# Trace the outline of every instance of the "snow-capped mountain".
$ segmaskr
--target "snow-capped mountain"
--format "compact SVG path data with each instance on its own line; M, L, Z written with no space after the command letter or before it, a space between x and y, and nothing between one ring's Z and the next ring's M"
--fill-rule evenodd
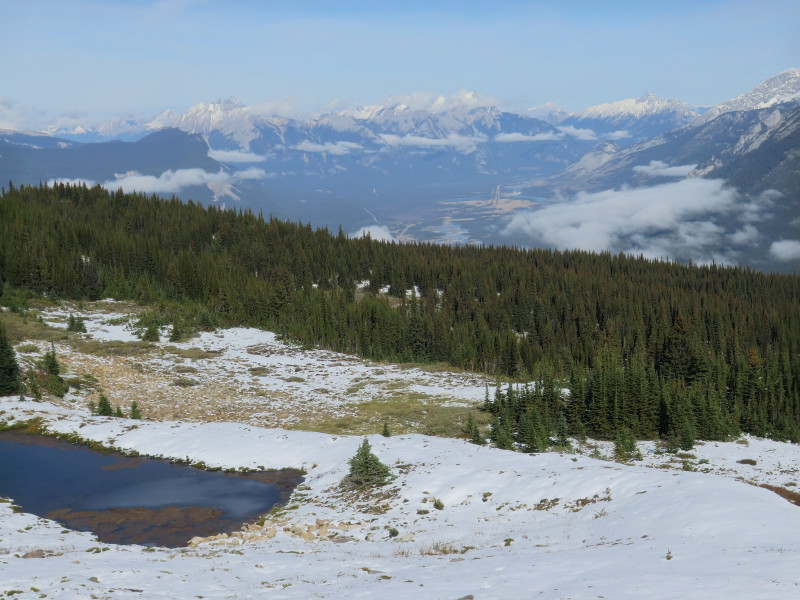
M792 101L800 100L800 68L792 68L769 78L751 90L733 98L714 107L699 117L698 122L708 122L725 113L729 112L755 110L765 108Z
M678 100L658 98L652 94L647 94L639 98L629 99L593 106L567 116L559 123L563 127L574 127L578 129L592 131L600 138L610 139L626 145L647 139L665 131L686 125L694 121L699 115L696 107Z
M394 98L384 104L340 108L301 118L282 107L280 115L269 105L248 106L235 99L199 104L182 113L168 110L150 119L122 118L98 127L71 124L61 137L5 132L0 135L0 180L36 184L54 179L75 179L204 201L235 202L279 217L353 231L378 223L408 239L449 241L455 237L464 242L507 243L498 233L507 214L552 199L559 202L576 195L633 186L647 187L679 174L728 182L745 195L776 189L786 207L800 199L800 116L800 68L774 75L755 89L706 111L683 102L648 95L595 106L568 115L551 102L521 114L500 109L471 91L447 97L422 94ZM148 143L79 143L100 138L116 131L126 138L147 136ZM785 223L793 223L798 216L787 207ZM781 230L789 240L797 234Z

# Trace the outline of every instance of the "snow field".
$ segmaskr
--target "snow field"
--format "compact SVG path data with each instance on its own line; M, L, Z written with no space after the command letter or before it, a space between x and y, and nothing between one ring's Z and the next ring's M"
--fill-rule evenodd
M422 436L370 437L373 450L398 478L372 498L356 498L337 489L362 438L260 428L231 423L155 423L85 416L81 411L7 398L0 405L5 421L42 416L51 431L69 432L139 453L189 459L223 467L305 467L308 476L291 501L293 507L263 526L278 529L268 541L252 531L234 539L200 543L197 547L171 551L105 545L36 517L11 513L7 504L0 507L0 589L23 589L20 598L39 597L26 591L32 586L56 598L74 598L91 591L122 598L179 597L243 598L254 597L301 598L353 597L496 598L524 595L558 598L794 598L800 585L800 522L798 508L769 491L716 474L622 465L578 455L548 453L533 456L471 445L463 441ZM757 457L780 456L780 462L797 465L798 447L751 438L749 448ZM331 537L297 535L321 522L352 527ZM40 559L17 558L34 549L63 555ZM712 455L740 449L732 442L710 447ZM110 548L98 554L85 551L92 547ZM389 538L389 527L398 529L397 538ZM433 507L434 498L443 502L442 510Z

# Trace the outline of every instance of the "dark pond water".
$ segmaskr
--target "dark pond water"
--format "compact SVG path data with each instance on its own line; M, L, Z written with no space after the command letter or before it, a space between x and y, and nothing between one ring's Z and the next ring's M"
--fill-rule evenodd
M303 478L298 472L289 470L241 474L205 471L156 459L126 457L116 453L106 454L41 436L0 431L0 496L9 497L26 512L58 521L71 529L93 532L100 540L108 543L154 545L169 547L182 546L193 537L238 530L243 523L257 518L277 503L284 503Z

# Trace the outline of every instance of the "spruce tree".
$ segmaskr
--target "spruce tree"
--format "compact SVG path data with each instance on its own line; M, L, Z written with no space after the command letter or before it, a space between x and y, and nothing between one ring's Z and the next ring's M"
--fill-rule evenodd
M6 335L4 326L0 322L0 396L16 394L20 389L20 381L19 368L14 349Z
M159 331L158 324L152 321L148 326L144 332L141 337L142 341L153 342L158 342L160 339L160 335Z
M382 485L388 482L392 477L388 466L384 465L372 451L367 438L365 438L354 456L348 462L350 466L350 471L346 479L348 484L357 487L373 487Z
M51 349L42 357L41 365L44 371L49 375L59 376L61 368L56 356L54 345L51 341Z
M72 314L70 314L68 320L67 331L74 332L83 333L87 332L83 318L79 317L76 317Z
M623 460L629 460L636 454L637 450L636 441L631 431L627 428L620 428L615 439L614 452L616 458Z
M130 412L129 414L131 419L135 419L139 420L143 418L142 417L140 410L136 401L133 401L130 407Z
M101 394L97 407L96 415L101 416L114 416L114 410L110 402L107 397L103 394Z
M500 449L513 449L514 442L512 430L506 419L501 419L496 416L491 425L490 435L495 446Z

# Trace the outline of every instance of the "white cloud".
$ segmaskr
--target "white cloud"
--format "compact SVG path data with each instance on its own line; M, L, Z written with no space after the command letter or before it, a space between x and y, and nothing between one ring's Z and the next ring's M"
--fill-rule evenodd
M357 231L349 236L352 238L359 238L369 236L372 240L381 241L396 241L396 238L393 236L388 227L381 225L372 225L368 226L362 227Z
M665 162L654 160L647 165L634 166L632 171L654 177L686 177L697 165L694 164L690 165L668 166Z
M745 226L731 234L729 238L733 244L744 246L745 245L754 245L759 239L761 237L759 232L752 224L746 224Z
M361 145L353 142L339 141L334 143L328 142L320 144L305 140L293 148L305 152L323 153L327 153L335 155L341 155L348 154L350 151L363 149Z
M514 235L523 237L529 245L595 251L624 252L648 257L723 263L734 263L740 248L753 244L759 237L759 231L752 225L739 226L742 208L752 201L720 180L694 178L643 188L627 188L590 193L581 192L572 199L548 205L538 210L519 212L512 217L502 232L508 236Z
M253 179L261 179L265 178L269 176L264 170L253 167L240 171L236 171L231 174L231 180L235 181Z
M91 180L76 178L77 179L63 178L58 179L52 179L48 181L46 185L52 187L56 183L73 186L85 185L90 188L95 186L97 183Z
M783 239L772 243L770 247L770 254L777 260L784 262L796 260L800 260L800 241Z
M412 110L424 110L439 114L457 109L468 110L481 107L489 107L498 105L499 101L493 98L480 96L474 91L461 90L451 95L443 95L425 92L414 92L410 94L392 96L386 100L385 104L389 106L400 107Z
M395 147L403 146L422 147L452 147L466 155L476 150L477 144L488 141L485 136L465 136L452 133L444 138L431 138L420 136L410 135L400 136L392 134L383 134L380 136L387 145Z
M593 130L586 128L577 128L571 125L564 126L558 126L557 128L564 133L579 140L587 141L596 140L597 136Z
M613 140L617 140L631 137L630 131L625 130L618 130L607 134L604 136L606 139Z
M125 192L137 192L147 194L176 194L186 187L205 185L213 191L232 185L239 181L251 179L262 179L268 176L262 169L254 168L249 168L242 171L221 171L213 173L197 168L190 169L168 170L158 176L144 175L134 171L123 174L116 174L114 179L99 184L110 191L121 189ZM75 184L86 183L87 186L94 186L95 182L77 179L56 179L48 182L49 186L55 182Z
M266 156L260 155L254 153L238 151L234 150L230 151L226 150L215 150L209 149L208 156L213 159L225 163L250 163L263 162L266 160Z
M562 139L564 134L558 134L551 132L542 133L533 135L527 135L517 132L512 133L502 133L495 136L494 141L497 142L528 142L551 141Z

